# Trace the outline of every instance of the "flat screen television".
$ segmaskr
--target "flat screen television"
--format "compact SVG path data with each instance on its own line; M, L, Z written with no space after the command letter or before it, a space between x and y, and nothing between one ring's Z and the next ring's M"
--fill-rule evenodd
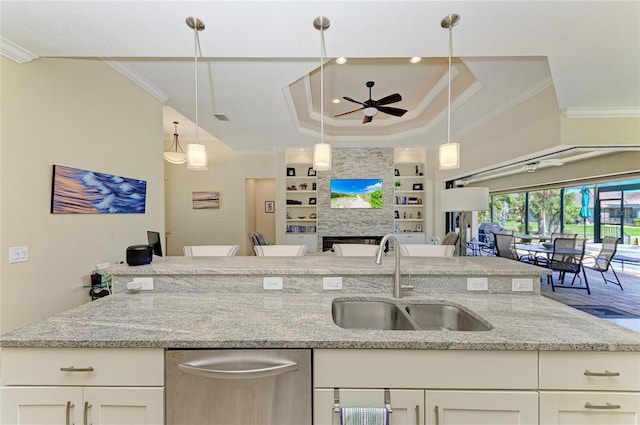
M371 208L378 209L382 208L383 203L382 192L382 179L332 179L330 184L331 204L331 208Z
M154 255L161 257L163 256L161 244L161 241L159 232L151 231L147 231L147 235L148 243L151 247L152 245Z

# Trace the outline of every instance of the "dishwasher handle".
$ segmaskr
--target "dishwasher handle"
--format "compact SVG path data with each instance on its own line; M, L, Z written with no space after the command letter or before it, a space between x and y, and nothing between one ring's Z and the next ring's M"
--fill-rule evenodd
M297 362L270 363L264 362L253 362L249 367L242 369L238 369L238 364L233 361L225 362L203 363L199 362L195 363L182 363L178 365L178 369L184 373L211 379L249 379L264 378L282 375L291 372L296 372L299 368Z

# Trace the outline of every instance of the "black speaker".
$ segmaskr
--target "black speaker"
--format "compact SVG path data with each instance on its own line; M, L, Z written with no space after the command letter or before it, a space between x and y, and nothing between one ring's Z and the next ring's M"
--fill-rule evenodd
M134 245L128 247L126 251L126 261L128 265L133 266L143 265L151 263L153 255L153 247L150 245Z

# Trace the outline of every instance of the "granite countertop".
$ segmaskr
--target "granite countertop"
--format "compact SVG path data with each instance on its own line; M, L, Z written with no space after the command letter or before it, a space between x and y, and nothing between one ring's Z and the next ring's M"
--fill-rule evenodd
M441 296L412 296L397 301L385 295L314 293L295 294L278 292L187 294L183 293L123 293L109 296L53 316L48 319L2 335L0 345L4 347L101 347L221 348L342 348L454 350L548 350L571 351L640 351L640 335L631 331L541 296L460 294L449 294ZM452 302L470 309L494 326L492 330L481 332L427 331L378 331L346 330L335 325L331 318L331 303L334 298L385 298L395 302L416 301Z
M232 275L236 274L249 275L314 275L349 274L368 275L393 274L395 260L393 255L386 255L382 265L375 265L374 258L337 256L332 253L319 253L315 255L307 255L300 257L268 257L246 256L222 257L184 257L180 256L162 257L154 257L150 265L132 266L121 264L111 266L108 271L114 275L165 275L169 274L194 275L203 274ZM501 275L522 276L548 274L549 270L504 258L491 257L402 257L401 261L403 273L427 275L450 276L497 276Z

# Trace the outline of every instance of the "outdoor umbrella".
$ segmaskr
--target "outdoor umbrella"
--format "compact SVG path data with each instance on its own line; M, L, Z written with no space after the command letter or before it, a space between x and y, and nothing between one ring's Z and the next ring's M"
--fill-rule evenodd
M589 207L590 201L590 191L587 186L583 186L580 192L582 196L581 205L582 205L580 210L579 215L583 220L584 237L586 240L586 219L591 217L591 212Z

